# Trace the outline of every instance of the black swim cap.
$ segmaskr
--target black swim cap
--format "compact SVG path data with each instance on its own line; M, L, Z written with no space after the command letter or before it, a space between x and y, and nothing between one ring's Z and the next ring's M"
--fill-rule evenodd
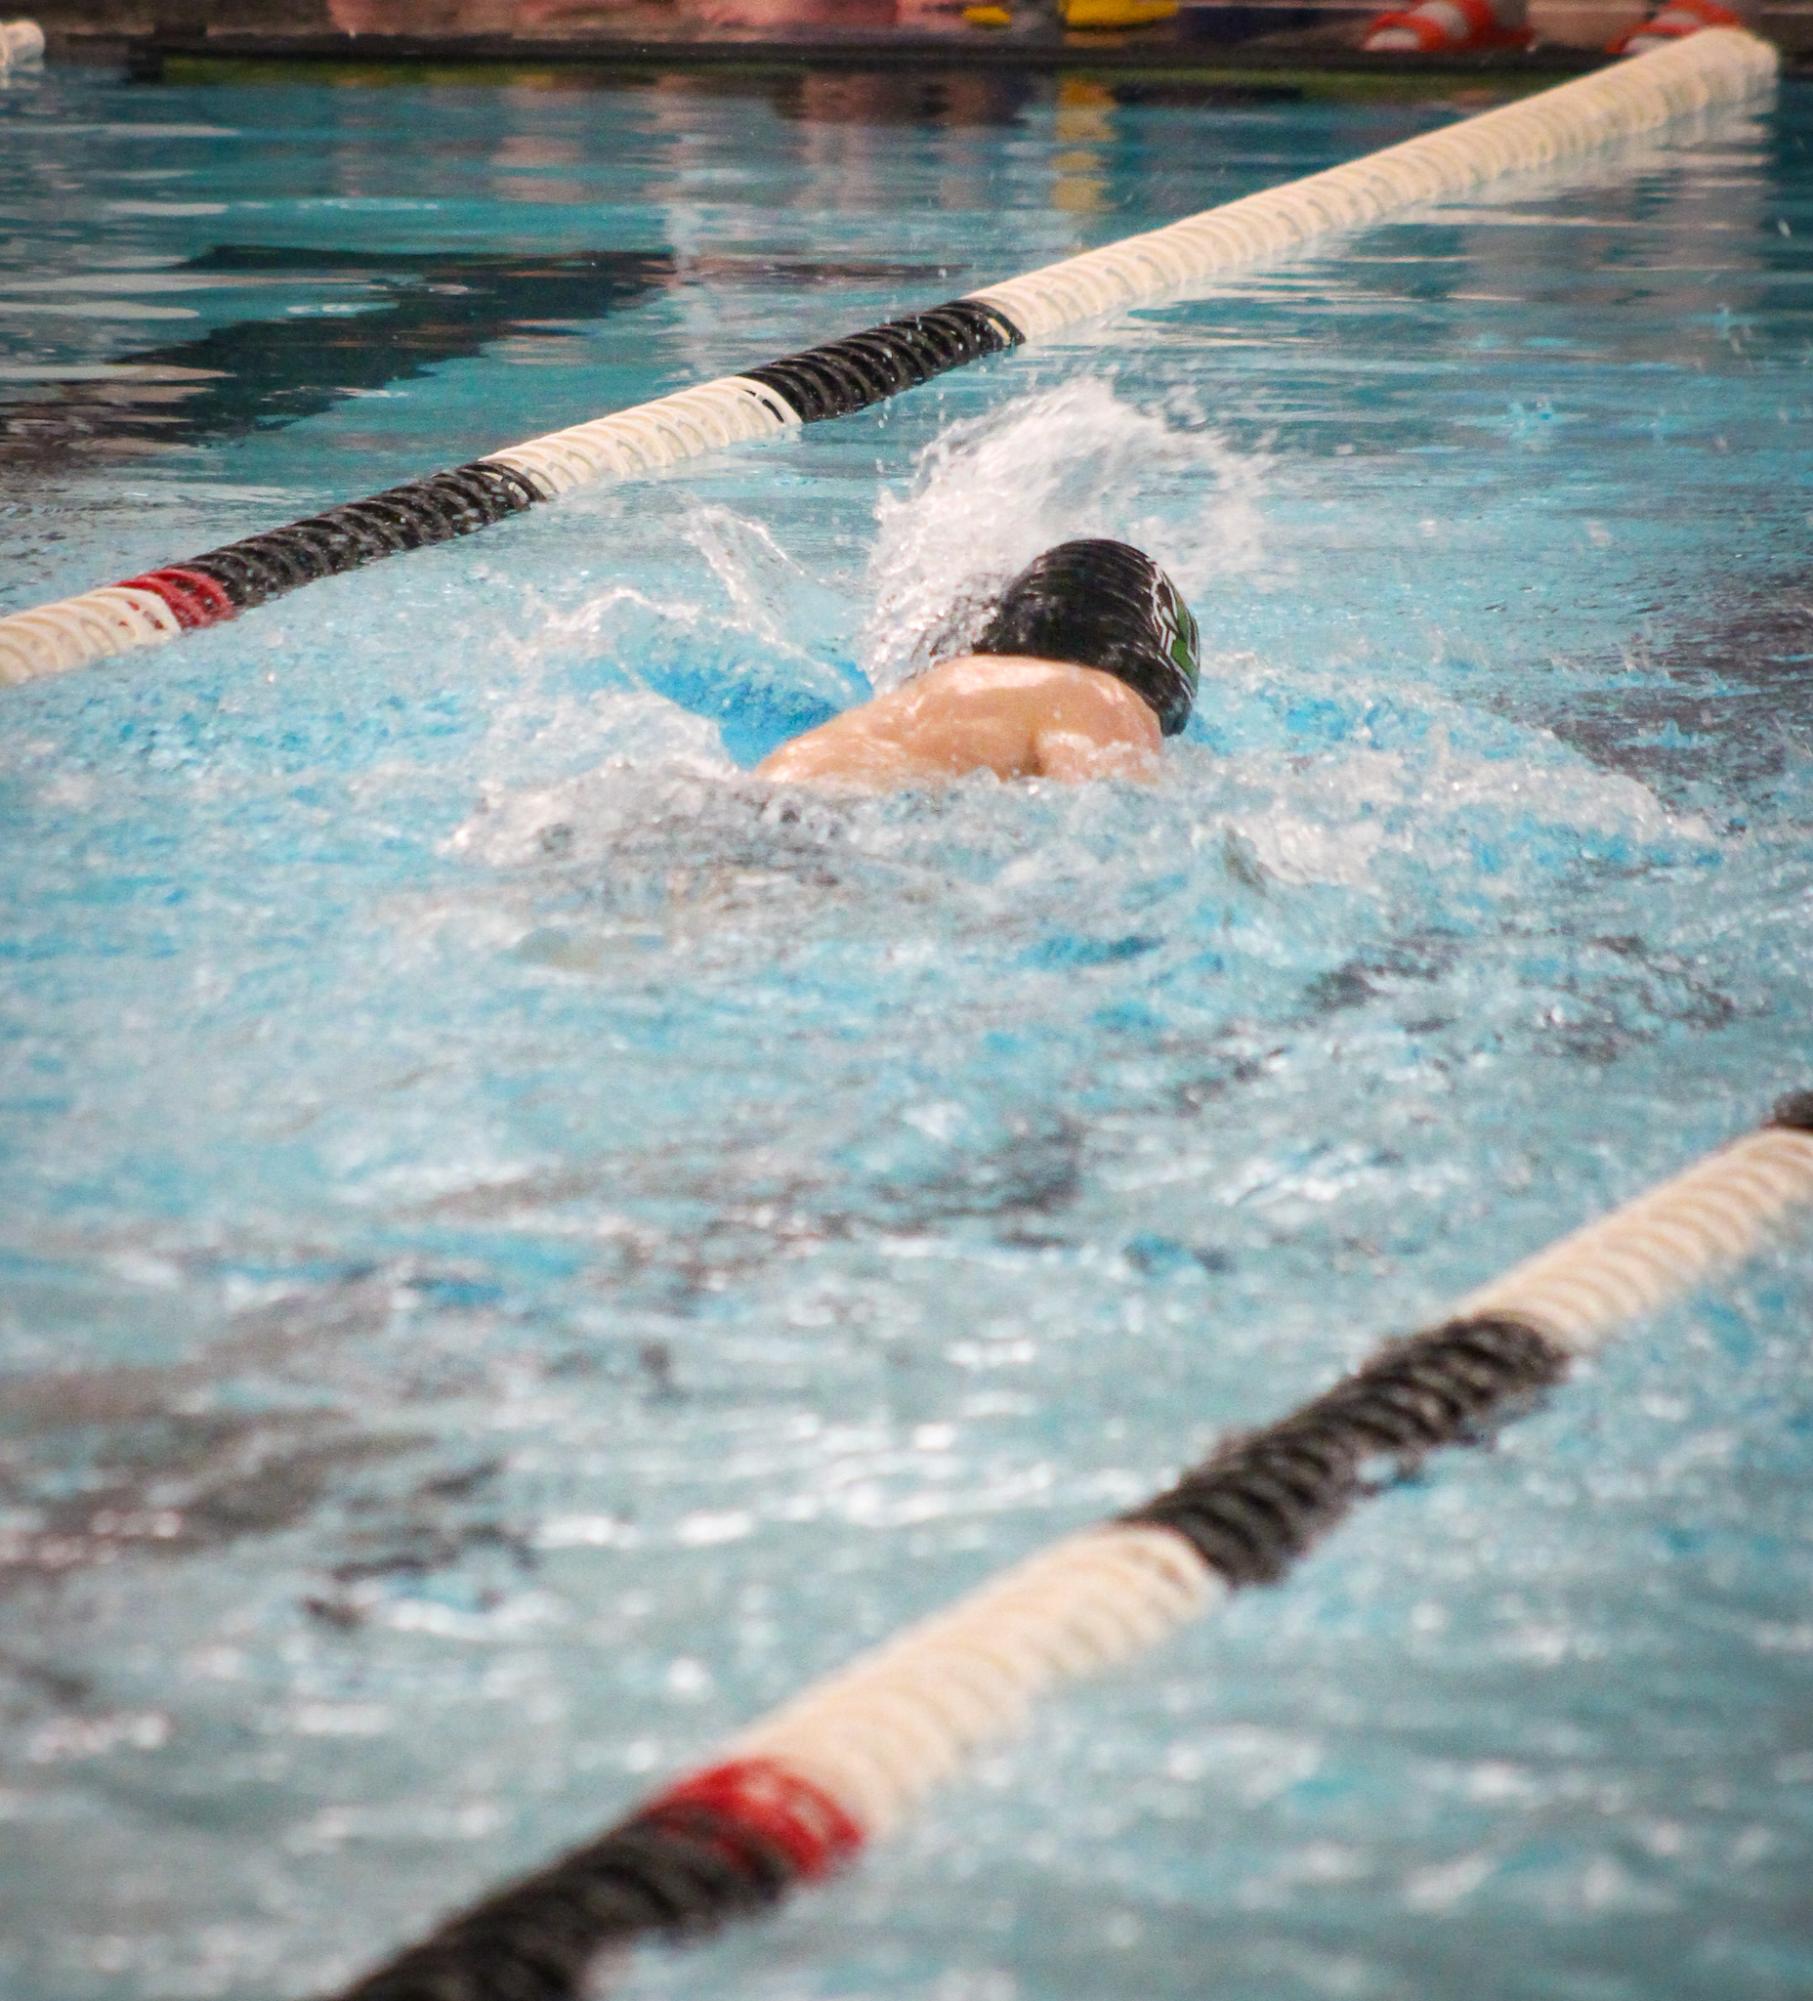
M1035 559L1007 587L973 650L981 654L1031 656L1098 669L1123 680L1155 710L1166 736L1179 734L1188 720L1198 688L1198 625L1174 586L1152 559L1128 545L1110 540L1077 540L1056 546Z

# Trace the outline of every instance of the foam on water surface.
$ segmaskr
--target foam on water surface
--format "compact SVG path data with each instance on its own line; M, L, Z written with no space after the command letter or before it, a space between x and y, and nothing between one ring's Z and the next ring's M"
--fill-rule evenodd
M487 1882L576 1838L802 1680L1067 1528L1137 1499L1217 1429L1275 1416L1373 1343L1744 1124L1805 1073L1809 846L1804 325L1807 97L1576 186L1377 231L1351 251L982 365L907 399L306 592L163 654L12 693L0 758L0 1131L10 1199L0 1226L1 1983L10 2001L300 2000ZM1139 1670L1066 1703L853 1878L750 1933L627 1972L637 1997L1491 1996L1766 2001L1806 1986L1806 1267L1802 1245L1640 1334L1503 1443L1379 1501L1295 1578ZM9 96L0 200L35 260L17 328L44 391L8 408L10 588L23 602L747 362L1401 136L1442 108L1120 105L982 95L943 126L735 97L446 92L422 147L410 92L127 90L52 74ZM947 615L1050 541L1096 531L1144 541L1204 617L1204 700L1155 786L997 787L857 801L776 796L746 770L775 740L911 669ZM173 394L184 335L34 309L55 300L193 305L213 356L250 354L268 320L354 303L433 343L433 364L339 396L330 343L294 345L291 422L247 430L225 397ZM130 369L163 416L112 433L85 368ZM156 213L127 191L153 125L169 150Z

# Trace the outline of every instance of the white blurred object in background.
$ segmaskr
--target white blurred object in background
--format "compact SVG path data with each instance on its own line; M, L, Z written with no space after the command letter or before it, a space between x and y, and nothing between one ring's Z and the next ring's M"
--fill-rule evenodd
M36 22L28 20L0 22L0 70L38 63L44 55L45 39L42 29Z

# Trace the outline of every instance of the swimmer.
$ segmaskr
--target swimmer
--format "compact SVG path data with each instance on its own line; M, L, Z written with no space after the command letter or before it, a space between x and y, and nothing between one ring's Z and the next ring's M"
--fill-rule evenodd
M781 746L756 767L756 776L774 781L866 790L912 787L986 771L1001 779L1044 777L1070 782L1106 777L1150 779L1157 773L1161 740L1184 729L1198 684L1198 632L1194 618L1165 574L1146 555L1120 542L1079 539L1041 554L1008 585L971 653L941 661L928 671Z

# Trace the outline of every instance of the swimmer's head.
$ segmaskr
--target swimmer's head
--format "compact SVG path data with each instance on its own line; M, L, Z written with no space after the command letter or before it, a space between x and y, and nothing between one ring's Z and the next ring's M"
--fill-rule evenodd
M1164 735L1175 735L1185 727L1198 690L1199 640L1196 621L1165 573L1141 551L1110 540L1079 540L1061 544L1040 555L1007 586L973 650L981 654L1030 656L1098 669L1119 678L1143 698L1157 715Z

